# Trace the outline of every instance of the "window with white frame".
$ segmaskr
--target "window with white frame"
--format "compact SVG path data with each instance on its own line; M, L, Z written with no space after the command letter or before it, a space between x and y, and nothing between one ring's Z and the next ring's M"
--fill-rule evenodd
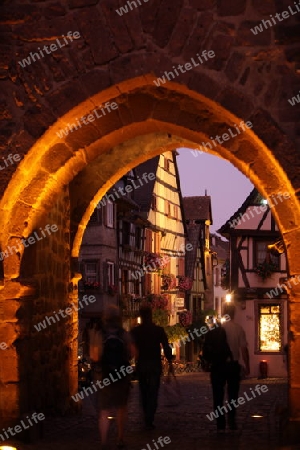
M268 250L268 245L272 243L272 241L257 240L253 242L255 242L254 253L254 265L262 264L266 261L271 263L278 267L278 271L280 267L280 261L279 256L271 254Z
M108 201L106 207L106 223L107 227L112 228L114 228L114 205L112 202Z
M85 282L88 283L95 283L99 281L98 278L98 269L97 271L98 265L96 261L90 261L84 263L84 269L85 275L84 273Z
M259 352L278 352L282 350L282 343L281 320L282 308L281 304L259 304L258 307L259 323L258 321L259 331Z
M111 286L115 285L115 264L112 262L108 261L107 264L107 277L108 277L107 281L109 286Z

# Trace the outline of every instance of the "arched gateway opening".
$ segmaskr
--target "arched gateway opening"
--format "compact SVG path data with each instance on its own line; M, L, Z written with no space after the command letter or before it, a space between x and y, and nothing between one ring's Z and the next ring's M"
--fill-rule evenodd
M151 75L119 84L89 98L58 120L34 145L20 164L9 184L1 201L1 251L8 254L3 256L4 281L0 291L3 308L1 312L1 341L8 343L8 349L0 354L0 415L4 424L12 422L23 413L33 410L66 411L70 406L70 396L77 391L77 341L78 321L76 312L63 321L56 320L44 329L37 330L34 325L60 309L77 302L77 284L79 277L77 260L82 237L87 223L95 207L107 190L123 175L140 163L158 154L181 147L208 151L229 161L249 178L264 197L268 198L282 192L289 192L290 200L275 205L273 213L284 239L291 277L300 274L299 241L300 206L286 166L262 138L268 119L261 112L245 118L242 113L234 115L218 104L176 83L167 83L162 87L156 88ZM300 288L294 285L290 295L290 393L289 412L291 421L300 421L299 355L300 351L299 319ZM70 125L78 123L77 119L87 116L105 102L115 102L118 107L70 132ZM220 143L214 138L230 131L236 134ZM282 144L289 145L287 141L282 136ZM243 120L254 125L248 127Z

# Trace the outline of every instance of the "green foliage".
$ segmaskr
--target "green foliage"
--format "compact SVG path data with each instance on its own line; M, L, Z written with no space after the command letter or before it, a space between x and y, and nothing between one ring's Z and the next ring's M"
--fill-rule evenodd
M169 322L169 315L167 310L159 309L153 309L152 315L153 319L153 321L156 325L164 327L167 327Z
M257 274L264 280L270 277L271 277L272 273L278 271L279 269L277 264L271 262L265 261L264 262L257 265L255 269L254 269Z
M188 334L185 328L183 327L178 323L176 325L170 326L165 327L165 331L168 337L168 341L171 343L173 343L179 340L188 335Z

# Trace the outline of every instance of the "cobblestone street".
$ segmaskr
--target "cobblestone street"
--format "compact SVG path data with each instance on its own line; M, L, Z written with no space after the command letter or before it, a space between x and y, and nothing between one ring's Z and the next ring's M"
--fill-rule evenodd
M209 382L209 375L205 373L192 373L178 376L183 395L183 401L179 407L167 407L162 404L162 399L155 419L156 429L152 431L144 431L141 412L139 406L137 382L134 382L129 406L129 418L126 436L127 449L136 450L155 450L154 442L159 436L171 438L171 443L167 445L168 450L199 449L207 450L216 449L220 450L251 449L259 450L290 449L296 449L300 446L285 446L280 443L281 426L280 415L287 403L287 382L283 379L270 379L264 380L250 379L242 382L240 393L241 397L246 392L251 399L250 389L259 384L264 384L268 385L268 391L260 396L247 401L244 405L239 406L237 413L238 431L229 431L222 435L217 435L215 421L211 421L205 416L212 411L211 389ZM96 450L101 448L97 428L96 414L89 396L84 402L82 415L75 417L45 419L44 439L32 444L26 444L14 443L19 450L34 450L38 448L45 450L77 450L81 448ZM115 449L115 424L111 423L110 440L111 450ZM254 415L262 416L255 419Z

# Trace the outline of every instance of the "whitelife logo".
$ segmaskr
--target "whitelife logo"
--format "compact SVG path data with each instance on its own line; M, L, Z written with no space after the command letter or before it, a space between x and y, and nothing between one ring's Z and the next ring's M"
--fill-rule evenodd
M194 334L198 337L202 337L202 336L210 331L214 330L214 329L219 327L220 326L216 322L213 326L209 327L203 326L199 329L195 327L193 331L189 330L188 329L188 334L185 336L181 335L180 339L172 344L169 344L170 348L174 348L175 347L180 348L181 344L186 345L186 342L191 342L191 338L193 341L195 338ZM231 320L230 316L226 314L223 318L224 318L225 323Z
M4 167L0 162L0 170L3 170L8 167L12 165L16 162L19 162L21 158L22 157L18 154L13 154L15 155L9 154L7 158L5 160L3 157L3 161Z
M260 25L258 25L253 28L251 28L251 32L256 36L259 32L263 32L265 28L266 29L273 26L273 25L277 25L276 18L278 22L282 22L283 20L287 19L291 16L296 14L300 12L300 2L296 3L295 1L294 3L296 10L296 11L291 8L293 7L289 6L288 9L290 11L284 11L280 13L276 13L274 18L273 15L270 15L271 20L262 20ZM282 17L279 16L281 15Z
M214 145L215 149L219 143L219 145L221 145L226 141L227 141L237 136L243 132L247 131L247 129L251 129L253 125L250 121L245 122L241 121L239 125L234 124L234 129L230 128L227 129L228 133L223 133L221 136L217 135L213 138L212 136L210 137L212 144L209 142L203 142L201 143L203 144L198 147L199 150L191 150L191 154L192 153L194 157L199 157L197 156L204 152L201 150L205 150L208 148L212 149ZM233 132L236 130L237 134Z
M98 391L97 385L100 389L100 390L111 384L111 382L115 382L125 377L129 374L133 373L133 367L130 365L126 367L123 365L119 369L115 369L115 374L111 373L107 377L100 381L100 380L95 381L95 385L93 381L92 383L91 381L91 386L83 388L83 391L77 393L73 396L72 397L75 402L78 402L79 400L83 400L85 396L90 396L88 395L93 394ZM114 378L114 375L118 376L116 377L118 378Z
M45 320L42 321L35 325L34 326L35 328L38 332L46 328L48 323L48 326L57 322L55 321L60 321L60 317L57 315L60 314L62 318L66 318L67 316L65 315L71 315L74 309L75 313L76 312L83 308L82 302L84 302L86 306L90 303L94 303L96 301L96 297L93 295L89 295L91 296L84 295L82 299L78 302L79 306L78 309L74 303L72 303L70 307L68 307L64 310L60 309L56 314L56 311L53 312L53 315L49 316L45 316Z
M122 15L127 13L131 10L131 12L134 8L138 8L138 6L142 6L141 0L131 1L128 0L127 3L128 6L125 5L116 10L115 10L119 16L123 16ZM146 3L150 0L143 0L144 3ZM130 10L128 8L129 5ZM133 4L134 6L134 7L132 6Z
M27 416L26 418L28 423L25 423L25 419L20 421L20 425L16 425L13 427L9 427L5 430L3 427L3 434L0 433L1 440L4 441L9 438L14 436L18 433L20 433L24 430L25 430L38 423L38 421L41 421L45 419L45 417L43 413L38 413L34 412L31 416L32 417ZM0 447L4 449L5 447Z
M292 105L290 106L294 106L297 102L297 104L300 103L300 90L299 93L297 96L294 96L290 99L288 99L288 102Z
M126 196L126 194L131 192L135 189L138 189L145 184L148 184L149 180L152 181L156 179L155 174L151 172L146 174L146 172L142 175L141 179L138 175L136 180L132 179L133 180L129 180L132 184L133 185L127 184L124 188L120 187L117 189L114 188L110 193L107 193L97 205L97 209L100 209L103 205L104 207L107 203L111 203L120 198L120 193L122 196Z
M238 408L238 406L245 404L246 400L249 401L253 400L257 396L251 387L250 389L252 397L248 397L247 393L245 392L243 393L244 397L240 397L236 400L231 399L230 403L226 400L227 405L222 407L218 406L218 407L215 411L208 414L205 416L211 421L220 417L218 416L228 413L228 408L231 412L233 406L234 408ZM260 396L263 393L267 393L268 389L267 385L256 385L255 389L256 393Z
M169 436L165 436L165 437L160 436L155 442L154 438L152 441L154 446L154 448L151 447L149 443L147 443L145 448L141 449L142 450L158 450L163 447L164 447L164 443L166 445L172 442ZM158 445L159 443L160 447ZM152 443L151 444L152 446Z
M278 283L276 287L265 294L271 299L278 296L279 295L279 291L280 289L280 293L287 290L287 288L291 289L292 288L291 283L292 282L288 281L282 284ZM300 275L296 276L295 276L290 279L293 283L295 287L296 286L300 283Z
M271 209L275 207L279 203L276 199L276 197L281 200L279 201L281 202L285 200L283 199L289 199L291 195L287 192L285 193L279 193L275 196L276 195L272 195L265 205L263 204L259 206L255 206L246 213L240 213L234 220L227 222L229 223L231 228L234 228L247 220L250 220L249 213L252 219L255 216L253 212L253 209L257 215L259 215L263 212L264 212L269 208Z
M68 123L67 127L60 131L57 131L56 133L60 139L77 129L82 127L82 124L87 125L92 122L97 118L100 118L111 112L111 110L115 110L118 109L118 104L115 102L107 102L102 107L102 105L97 108L94 109L91 113L86 116L83 116L78 119L76 116L76 120L73 124ZM98 114L99 110L99 107L102 114ZM106 108L107 112L105 110Z
M47 224L43 230L40 226L40 232L42 236L39 236L38 232L36 230L33 234L33 235L28 237L27 239L21 238L22 245L27 248L30 245L32 245L41 240L47 237L51 234L51 232L54 233L58 231L58 228L56 224L51 225ZM7 246L6 250L4 252L0 252L0 262L4 259L9 257L9 252L11 256L13 253L17 254L24 250L23 249L19 244L18 247L14 246ZM46 235L45 231L47 231L48 235L48 236Z
M43 51L48 55L58 50L58 48L62 48L71 43L75 38L75 40L80 38L80 33L76 31L75 32L69 31L66 38L63 34L62 37L65 42L65 44L61 43L59 39L56 39L57 45L53 43L49 47L45 44L42 51L39 46L38 49L39 53L36 53L30 52L29 56L21 61L18 61L22 68L25 68L27 64L27 66L31 65L31 63L36 61L36 57L39 60L45 57Z
M184 65L180 64L177 67L173 66L173 71L167 72L166 70L161 78L159 77L155 80L153 82L158 88L161 84L165 84L167 80L170 81L176 77L174 76L180 76L180 73L183 74L192 69L195 67L200 66L200 64L202 64L210 58L214 58L215 54L213 50L207 51L208 50L203 50L201 54L201 56L197 53L197 58L196 62L195 59L191 58L190 62L185 63ZM198 59L200 63L197 62Z

